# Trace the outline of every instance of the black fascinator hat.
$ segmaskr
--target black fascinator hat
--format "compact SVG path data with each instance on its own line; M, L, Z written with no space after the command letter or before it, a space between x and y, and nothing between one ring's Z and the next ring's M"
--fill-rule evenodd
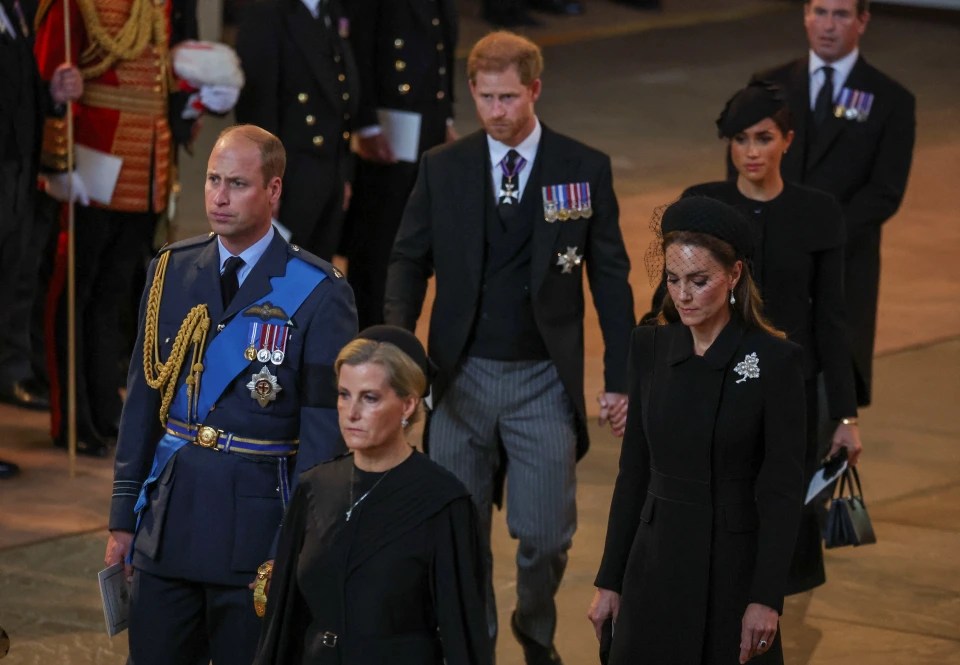
M730 138L765 118L772 117L787 106L786 99L782 88L772 82L760 80L751 82L748 86L735 93L727 102L725 107L716 121L720 138Z
M384 324L371 326L366 328L357 335L357 339L365 339L373 341L389 343L397 347L413 360L416 365L420 367L427 379L427 391L429 391L429 386L436 374L437 368L429 358L422 344L414 334L403 328L396 326Z

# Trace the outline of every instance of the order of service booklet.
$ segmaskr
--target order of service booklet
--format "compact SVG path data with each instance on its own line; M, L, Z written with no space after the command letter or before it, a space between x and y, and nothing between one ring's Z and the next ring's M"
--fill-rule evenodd
M117 563L99 572L98 578L103 607L106 630L109 638L128 628L130 601L130 589L125 576L123 564Z

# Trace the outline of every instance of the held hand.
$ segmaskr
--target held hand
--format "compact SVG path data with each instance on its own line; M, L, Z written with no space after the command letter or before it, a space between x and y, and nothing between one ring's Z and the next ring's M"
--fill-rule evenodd
M133 566L125 562L131 550L134 536L133 532L118 530L112 530L109 535L105 553L104 562L107 567L111 566L117 563L123 563L125 575L128 583L132 581Z
M609 422L612 431L615 436L622 437L625 429L628 409L628 395L620 393L603 392L598 395L597 399L600 406L599 423L602 426Z
M587 613L587 617L593 625L599 642L601 638L601 632L603 623L610 617L615 624L618 617L620 606L620 594L607 589L597 588L596 592Z
M352 197L352 184L348 181L344 183L344 187L342 209L345 213L349 208Z
M64 63L56 68L50 82L50 93L56 105L61 105L78 99L82 96L84 88L82 77L78 68L72 64Z
M459 135L454 126L451 122L446 125L445 143L450 143L455 141L459 139Z
M217 114L224 114L231 110L235 105L239 96L240 88L227 85L205 85L199 88L200 101L205 108L211 112Z
M739 663L742 665L755 656L762 654L769 650L777 633L779 616L776 610L759 603L750 603L747 607L742 620Z
M85 206L89 205L90 201L83 181L75 171L47 175L43 176L45 191L53 198L62 202L78 202Z
M383 164L389 164L396 163L396 159L388 140L382 132L368 137L358 136L357 145L357 152L361 158L367 161Z
M827 457L832 457L842 448L846 448L848 464L853 467L857 464L859 457L862 452L862 444L860 438L858 425L850 424L847 425L840 423L836 429L832 439L832 445Z

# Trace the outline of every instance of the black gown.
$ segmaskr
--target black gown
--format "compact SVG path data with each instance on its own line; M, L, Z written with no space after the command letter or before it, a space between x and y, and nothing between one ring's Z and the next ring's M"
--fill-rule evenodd
M492 648L487 633L483 595L483 577L475 514L468 494L459 480L418 452L385 474L368 474L356 469L350 454L304 472L288 509L281 535L256 665L347 664L484 665L492 662ZM351 519L346 520L346 511L353 504Z
M751 272L760 288L764 303L764 312L773 325L787 333L789 339L802 347L807 400L807 444L804 463L805 488L828 450L820 443L817 389L817 374L823 372L829 418L834 420L857 415L855 382L847 328L843 292L843 271L844 223L840 206L829 194L787 182L780 196L765 202L749 199L739 191L735 182L723 181L692 186L682 196L701 195L721 201L740 211L753 226L756 239L755 251L751 259ZM815 504L805 506L790 574L787 594L809 590L825 582L820 530Z

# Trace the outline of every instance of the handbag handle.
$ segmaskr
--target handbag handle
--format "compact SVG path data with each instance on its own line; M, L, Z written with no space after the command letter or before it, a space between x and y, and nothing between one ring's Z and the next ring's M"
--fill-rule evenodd
M865 504L863 500L863 494L858 472L855 467L848 466L841 477L838 487L837 497L842 497L849 481L850 496L856 496L860 498L861 502ZM856 494L854 494L854 482L856 486Z

